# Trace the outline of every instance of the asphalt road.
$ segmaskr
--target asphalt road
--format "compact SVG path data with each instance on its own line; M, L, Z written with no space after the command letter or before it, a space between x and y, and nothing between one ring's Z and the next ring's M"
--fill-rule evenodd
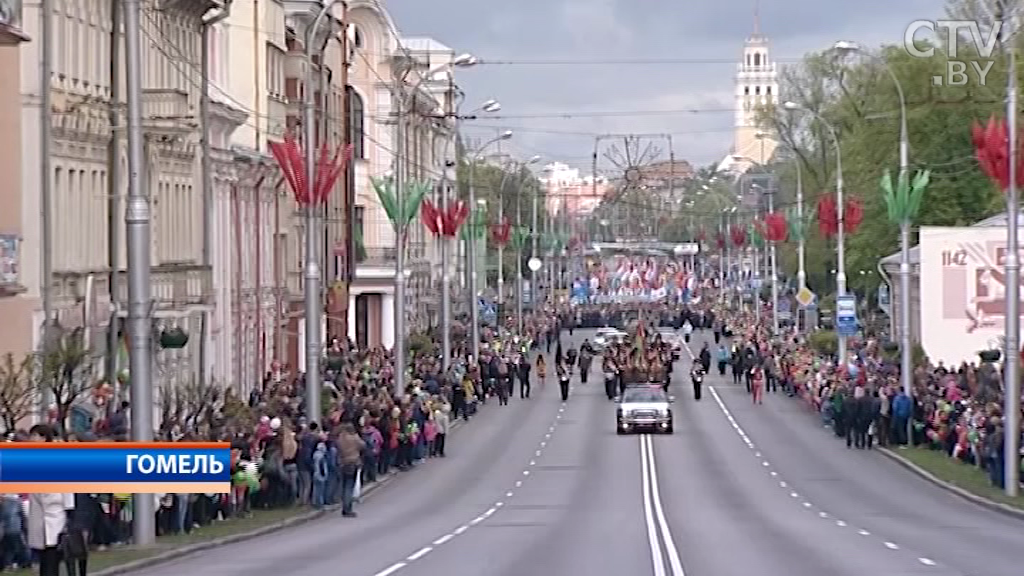
M848 450L794 399L768 396L763 406L752 406L745 392L711 376L702 401L695 402L686 376L690 362L686 355L677 366L674 385L676 428L674 436L616 436L613 405L604 396L600 375L585 386L575 380L571 397L563 406L553 377L526 402L514 398L508 408L489 403L483 415L453 434L446 462L431 462L384 487L360 507L357 520L334 517L137 572L138 576L177 576L183 573L249 576L254 573L305 576L389 576L393 574L423 576L642 575L665 576L863 576L868 575L1019 576L1024 568L1024 524L960 500L928 484L879 454ZM574 341L593 333L580 331Z

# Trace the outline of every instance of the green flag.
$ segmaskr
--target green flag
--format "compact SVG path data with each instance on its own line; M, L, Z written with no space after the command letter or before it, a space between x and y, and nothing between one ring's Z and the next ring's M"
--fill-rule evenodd
M487 213L485 207L477 206L460 229L460 238L465 241L471 238L478 240L485 236L487 229Z
M521 251L526 246L530 238L530 232L528 228L520 226L512 228L510 235L510 244L514 250Z

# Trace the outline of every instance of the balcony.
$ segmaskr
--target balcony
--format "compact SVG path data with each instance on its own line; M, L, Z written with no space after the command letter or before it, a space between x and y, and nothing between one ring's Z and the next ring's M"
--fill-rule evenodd
M189 102L189 96L186 91L177 89L144 89L142 96L142 106L144 129L147 133L178 135L194 131L198 126L197 120Z
M212 275L210 269L202 266L190 264L167 264L151 268L153 301L158 309L179 308L208 305L213 295L212 284ZM127 304L127 273L120 270L114 292L117 303L123 309Z

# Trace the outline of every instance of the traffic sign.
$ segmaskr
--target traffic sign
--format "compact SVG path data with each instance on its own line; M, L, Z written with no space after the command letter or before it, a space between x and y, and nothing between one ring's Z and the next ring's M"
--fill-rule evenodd
M812 304L816 300L816 295L809 289L806 286L801 288L796 295L796 299L798 303L801 307L806 308Z
M840 296L836 298L836 327L840 336L848 337L857 335L858 325L856 314L856 298L853 296Z

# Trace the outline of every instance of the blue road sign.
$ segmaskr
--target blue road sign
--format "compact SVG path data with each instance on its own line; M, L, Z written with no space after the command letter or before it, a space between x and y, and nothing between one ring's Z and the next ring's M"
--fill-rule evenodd
M848 337L855 336L858 331L858 324L856 312L856 298L853 296L841 296L836 298L836 328L840 336Z

